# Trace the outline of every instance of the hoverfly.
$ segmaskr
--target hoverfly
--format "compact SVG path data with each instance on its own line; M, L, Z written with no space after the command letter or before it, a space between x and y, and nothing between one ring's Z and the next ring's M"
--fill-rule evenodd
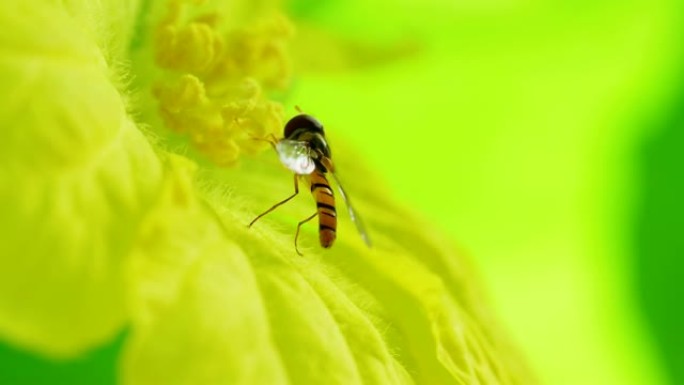
M328 173L333 176L340 194L345 202L350 216L365 243L370 246L370 240L360 218L353 209L352 205L335 172L335 168L331 158L331 152L326 140L322 124L314 117L303 113L297 108L300 113L289 120L284 129L284 138L277 140L273 135L271 139L261 139L269 141L276 151L282 164L289 169L294 172L294 193L256 217L249 225L249 228L258 220L295 197L299 193L298 178L306 178L308 182L317 207L316 212L298 223L295 235L295 251L302 256L297 246L297 241L301 226L317 216L319 220L319 240L322 247L327 248L331 247L336 238L337 216L334 194L326 175Z

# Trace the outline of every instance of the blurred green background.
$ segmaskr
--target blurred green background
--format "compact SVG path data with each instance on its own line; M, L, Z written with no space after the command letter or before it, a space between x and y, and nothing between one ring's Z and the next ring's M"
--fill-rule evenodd
M341 130L383 174L398 195L434 220L465 249L477 264L499 315L544 384L684 384L684 282L684 84L682 58L684 6L676 1L587 2L443 1L412 2L364 1L318 3L301 1L291 3L300 22L347 41L340 50L350 57L341 69L316 57L298 56L311 72L302 77L294 99L327 122L329 131Z
M684 384L684 233L684 79L683 75L684 7L679 1L420 1L334 1L290 0L285 6L299 31L295 41L295 87L286 100L319 117L327 125L333 148L336 140L353 143L362 159L378 170L400 198L430 218L462 246L477 265L497 313L543 384ZM0 362L14 370L0 375L2 385L49 377L56 383L113 383L120 340L75 362L57 363L40 359L4 345L0 347Z

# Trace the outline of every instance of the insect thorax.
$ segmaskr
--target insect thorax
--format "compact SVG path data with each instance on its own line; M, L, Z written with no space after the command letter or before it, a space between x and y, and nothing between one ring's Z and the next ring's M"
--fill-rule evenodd
M314 132L308 130L304 128L293 131L291 136L287 138L308 143L309 147L314 153L319 154L328 158L332 157L331 156L331 152L324 135L322 133Z

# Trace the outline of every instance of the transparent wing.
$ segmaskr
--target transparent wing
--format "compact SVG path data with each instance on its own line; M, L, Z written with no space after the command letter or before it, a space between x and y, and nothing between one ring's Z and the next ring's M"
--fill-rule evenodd
M332 175L336 183L339 192L346 204L348 211L350 217L354 223L361 237L366 244L370 247L371 245L371 241L361 219L353 208L348 196L343 187L338 177L335 172L331 172Z
M286 139L282 139L276 143L276 150L279 156L281 163L286 167L297 174L302 175L306 175L310 174L314 171L315 167L312 157L312 152L307 142Z

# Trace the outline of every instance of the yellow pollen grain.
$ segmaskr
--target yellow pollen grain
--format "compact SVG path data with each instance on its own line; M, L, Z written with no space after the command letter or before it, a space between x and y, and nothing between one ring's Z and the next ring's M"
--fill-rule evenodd
M281 104L268 98L269 93L285 89L290 84L291 70L287 49L287 41L293 32L292 25L283 17L278 16L260 20L248 26L221 32L221 15L217 13L207 13L190 18L188 14L194 4L178 0L170 0L167 13L157 27L155 38L155 62L163 71L163 78L153 86L153 94L159 103L160 115L166 126L175 132L186 134L195 148L214 163L221 166L235 165L242 153L253 154L267 148L267 144L253 138L263 138L281 131L284 119L284 111Z

